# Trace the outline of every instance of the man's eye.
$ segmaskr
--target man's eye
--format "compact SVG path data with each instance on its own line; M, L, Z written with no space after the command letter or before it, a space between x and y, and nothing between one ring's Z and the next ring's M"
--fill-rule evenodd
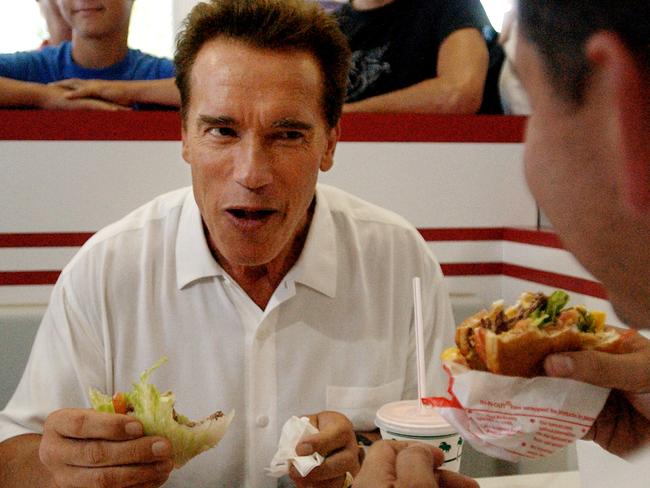
M233 129L229 127L216 127L209 129L209 133L215 136L220 137L236 137L237 135L236 131Z
M296 140L304 138L304 134L302 132L298 131L291 130L289 131L284 131L279 134L281 139L290 140Z

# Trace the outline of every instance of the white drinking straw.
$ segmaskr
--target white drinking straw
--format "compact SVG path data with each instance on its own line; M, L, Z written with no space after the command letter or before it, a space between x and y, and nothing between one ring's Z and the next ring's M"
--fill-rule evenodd
M419 411L422 412L425 408L420 400L426 396L426 379L425 372L424 347L422 306L421 289L421 282L419 277L413 277L413 293L414 305L415 327L416 352L417 372L417 379L419 403Z

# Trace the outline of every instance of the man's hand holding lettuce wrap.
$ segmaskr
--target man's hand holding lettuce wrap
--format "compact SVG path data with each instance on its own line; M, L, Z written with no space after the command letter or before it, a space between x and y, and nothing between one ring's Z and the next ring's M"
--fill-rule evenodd
M125 487L130 486L158 487L164 484L172 470L181 466L194 456L216 445L224 434L234 413L225 416L219 411L201 422L193 422L173 410L174 396L171 392L161 394L156 387L148 381L152 372L167 359L163 358L141 375L139 382L134 383L130 391L116 395L116 399L92 389L90 395L94 409L62 409L51 414L46 420L39 452L41 462L50 470L58 487L97 486Z
M166 437L172 443L173 451L174 468L180 468L193 457L206 450L216 446L225 433L234 415L234 411L225 416L220 410L201 421L193 421L175 411L174 407L175 397L173 393L169 391L161 394L155 385L149 383L149 378L155 369L168 360L164 356L158 362L141 374L139 382L134 384L130 392L118 392L112 397L93 389L90 392L90 400L94 409L101 412L126 414L131 415L142 422L145 435L158 435Z

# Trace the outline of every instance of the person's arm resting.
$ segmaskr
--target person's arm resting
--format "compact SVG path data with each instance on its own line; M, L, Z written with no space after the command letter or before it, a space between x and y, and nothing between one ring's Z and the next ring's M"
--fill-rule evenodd
M69 79L56 82L55 85L69 90L66 96L71 100L90 98L98 98L105 101L123 106L131 106L137 103L146 104L156 104L176 107L180 106L180 96L173 77L155 80L120 80L116 81L106 80L89 80Z
M67 89L57 85L22 81L4 77L0 77L0 107L30 107L54 110L69 110L73 109L96 110L120 110L125 108L113 103L90 98L74 99L66 98Z
M6 107L25 106L39 106L40 100L44 96L43 89L44 85L36 83L31 83L19 81L4 77L0 77L0 106Z
M481 105L489 61L486 43L481 33L475 28L465 28L453 32L444 40L439 49L437 67L437 77L425 80L406 88L345 105L344 112L406 112L472 114L477 112Z

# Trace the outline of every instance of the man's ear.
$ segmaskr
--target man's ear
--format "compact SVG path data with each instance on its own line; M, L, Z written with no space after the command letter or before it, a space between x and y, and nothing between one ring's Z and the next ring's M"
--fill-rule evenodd
M185 161L189 164L190 163L189 158L189 150L187 142L187 139L188 135L186 130L185 121L183 121L181 126L182 148L182 156Z
M320 164L320 170L325 172L332 168L334 161L334 156L336 145L340 136L341 129L340 128L340 120L333 128L329 129L327 137L327 147Z
M612 98L610 106L614 112L611 116L616 133L612 135L617 145L616 149L620 156L616 164L618 183L626 206L635 213L650 214L650 145L648 141L650 134L650 81L648 75L648 67L641 66L639 61L616 34L609 32L597 32L589 39L586 45L587 57L602 75L601 80L608 85L605 93Z

